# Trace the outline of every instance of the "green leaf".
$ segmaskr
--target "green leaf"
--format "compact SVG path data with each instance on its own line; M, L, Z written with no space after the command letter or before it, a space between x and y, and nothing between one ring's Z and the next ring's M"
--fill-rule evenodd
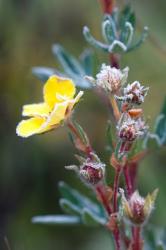
M159 250L165 250L166 249L163 244L164 243L160 243L158 244L156 249Z
M54 44L52 48L53 53L56 57L63 68L63 69L65 73L68 77L72 78L76 85L82 88L90 88L91 86L89 82L84 79L86 72L85 70L77 59L70 54L61 46L57 44Z
M102 30L103 36L106 41L106 42L111 43L115 40L117 39L117 33L115 21L113 19L110 15L106 15L104 18L104 20L102 24Z
M73 145L75 146L74 137L73 135L69 130L68 135L70 140Z
M62 215L47 215L43 216L36 216L32 218L32 223L36 224L53 225L73 225L80 224L81 222L80 217L76 216Z
M166 99L164 100L164 104L163 106L160 114L157 118L155 124L155 132L160 139L161 143L161 145L166 145Z
M77 75L85 75L85 73L81 66L80 65L79 61L66 51L61 45L55 44L52 48L53 54L56 56L63 68L66 73L72 76L72 75L76 74Z
M85 210L85 208L92 212L95 216L98 216L101 220L102 221L106 220L106 214L102 206L97 202L98 201L94 202L85 196L81 194L76 190L70 187L70 186L63 182L61 182L59 183L59 187L62 197L64 198L77 207L80 211L81 214L84 208Z
M161 142L159 136L156 134L148 133L143 142L143 146L144 148L148 148L153 150L159 148L161 146Z
M96 226L102 224L100 225L105 225L106 221L107 220L102 219L95 214L90 211L89 209L85 208L84 210L83 208L82 215L82 219L83 223L89 226Z
M165 97L163 105L161 111L162 114L166 115L166 97Z
M114 149L113 143L112 128L110 121L107 126L106 134L109 147L110 153L112 153Z
M47 81L48 79L51 75L56 75L54 74L61 76L63 76L60 72L53 68L43 67L33 67L32 70L33 75L34 75L40 80L43 82Z
M131 23L134 28L136 24L136 19L135 14L132 10L130 5L128 5L130 4L126 5L124 9L122 11L120 17L120 26L123 27L125 23L126 21L127 23L127 21Z
M83 34L85 38L86 41L93 46L98 49L100 49L106 52L108 52L108 45L96 40L91 34L89 28L85 26L83 29Z
M149 226L146 231L145 233L145 237L146 241L145 240L146 246L146 250L164 250L166 249L165 245L166 247L166 232L165 228L159 228L156 226Z
M148 28L149 27L145 26L140 38L138 41L138 42L135 43L135 44L128 47L127 52L129 52L140 47L141 45L146 39L148 35Z
M120 156L119 155L120 148L122 143L121 140L119 140L116 146L115 151L115 158L118 159L119 159Z
M130 22L126 22L123 29L122 30L120 37L120 40L127 46L129 46L131 43L133 38L134 30L134 29L131 23Z
M82 140L85 145L89 145L89 140L87 136L87 135L84 130L78 123L74 121L74 124L77 129L77 130L79 134L82 139Z
M117 53L123 53L127 51L127 48L125 44L118 40L114 40L112 44L110 45L108 50L109 50L110 53L114 53L112 52Z
M75 205L68 200L63 198L61 198L59 202L61 207L65 213L66 212L67 214L76 215L80 215L80 211L81 213L79 206Z
M81 61L86 74L87 75L93 75L94 63L94 54L92 50L90 49L85 49L81 55L80 58Z

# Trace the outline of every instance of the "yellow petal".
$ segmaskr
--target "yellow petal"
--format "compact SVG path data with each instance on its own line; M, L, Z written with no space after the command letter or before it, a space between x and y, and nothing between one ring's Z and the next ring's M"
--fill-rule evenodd
M43 124L44 125L46 120L44 118L34 117L36 118L31 118L26 120L22 120L18 125L16 129L17 136L18 135L22 137L28 137L33 135L36 134L45 132L51 128L47 127L43 128Z
M37 116L46 117L48 116L50 111L50 107L45 103L38 103L40 104L35 104L25 105L23 106L23 110L22 115L25 116Z
M54 109L50 115L47 121L47 125L50 126L54 126L58 124L63 120L65 119L66 112L69 104L69 101L65 101L67 102L59 103L56 104Z
M69 101L69 109L68 107L69 111L73 109L74 105L79 101L82 96L84 92L82 91L80 91L75 98Z
M49 126L53 126L58 124L63 120L64 120L69 113L70 113L74 106L79 100L83 94L83 91L80 91L77 96L73 99L65 101L64 102L55 104L54 110L53 110L48 119L48 124Z
M55 75L49 78L44 87L44 101L52 108L53 108L55 104L60 102L64 102L64 100L72 99L74 97L76 89L75 90L75 86L72 80L63 78Z

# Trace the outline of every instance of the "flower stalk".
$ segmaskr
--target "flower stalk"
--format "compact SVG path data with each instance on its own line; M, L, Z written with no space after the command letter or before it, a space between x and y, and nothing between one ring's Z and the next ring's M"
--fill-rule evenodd
M111 14L113 10L115 2L114 4L114 2L116 1L112 0L100 0L103 8L103 12L106 14Z
M121 114L120 113L119 108L117 104L117 102L114 96L112 95L110 95L109 98L110 102L112 106L114 116L116 120L116 122L118 122L120 118Z

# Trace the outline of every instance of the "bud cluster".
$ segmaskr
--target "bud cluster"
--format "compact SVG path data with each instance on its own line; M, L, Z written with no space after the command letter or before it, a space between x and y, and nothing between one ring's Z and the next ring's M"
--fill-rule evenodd
M149 88L147 87L142 86L138 81L136 81L131 84L129 84L122 90L123 96L115 96L117 100L122 101L121 110L122 111L122 115L118 123L117 129L118 133L118 137L122 140L122 144L123 149L119 150L122 151L128 151L128 146L130 148L132 142L134 141L145 134L148 128L148 127L142 119L141 117L143 112L142 109L135 108L135 106L137 106L143 103L146 96ZM124 144L126 143L130 143L130 145L125 146ZM126 150L125 147L127 148Z

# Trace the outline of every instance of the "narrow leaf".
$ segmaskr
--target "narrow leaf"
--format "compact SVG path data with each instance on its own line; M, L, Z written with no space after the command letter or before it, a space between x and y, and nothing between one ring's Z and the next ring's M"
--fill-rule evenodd
M76 73L76 75L80 75L84 76L85 74L85 73L78 60L70 54L61 46L57 44L54 44L52 48L53 53L57 58L62 66L66 74L70 75L72 78Z
M47 80L50 76L55 74L61 76L65 76L60 73L60 72L53 68L43 67L33 67L32 70L33 75L34 75L40 80L43 82L47 81Z
M77 206L69 201L70 200L67 200L63 198L61 198L59 204L60 202L60 205L64 212L65 212L72 215L80 215L80 211L81 213L79 206Z
M43 216L36 216L32 218L32 223L36 224L53 225L71 225L80 224L81 222L80 218L77 216L61 215L47 215Z
M84 223L89 226L96 226L102 224L100 225L104 225L106 222L106 220L102 220L101 218L97 216L93 213L87 209L85 208L82 213L82 219L83 223Z
M87 42L93 46L98 49L100 49L106 52L108 52L108 45L98 41L91 35L89 28L85 26L83 29L83 34Z

